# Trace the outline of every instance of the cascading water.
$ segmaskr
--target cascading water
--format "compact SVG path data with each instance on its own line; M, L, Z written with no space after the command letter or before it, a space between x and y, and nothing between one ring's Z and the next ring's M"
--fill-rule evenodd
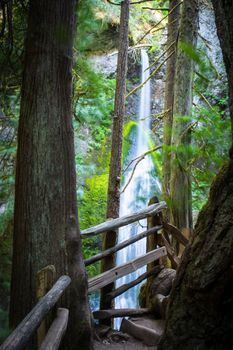
M141 88L140 104L138 116L138 122L136 143L130 153L130 159L127 159L127 163L133 162L124 175L123 189L128 184L121 196L120 207L120 217L129 214L145 207L153 193L160 188L159 184L153 175L155 171L153 163L150 154L141 160L135 168L135 164L138 157L142 155L152 147L149 146L151 103L151 95L150 80ZM146 238L121 250L117 254L117 265L122 264L135 258L145 253L146 249ZM116 299L115 302L116 308L133 308L137 306L137 298L139 290L139 286L135 286ZM141 220L140 222L120 229L119 234L118 242L123 241L146 229L146 220ZM150 74L149 68L149 59L146 50L141 50L141 82L146 81ZM146 267L144 267L131 274L117 280L116 285L118 287L135 279L145 271ZM129 181L133 171L133 176L130 182ZM119 322L116 322L116 327L119 326Z

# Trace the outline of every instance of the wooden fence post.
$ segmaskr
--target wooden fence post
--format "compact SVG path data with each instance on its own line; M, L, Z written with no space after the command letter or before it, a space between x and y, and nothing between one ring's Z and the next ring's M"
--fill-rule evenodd
M148 252L153 250L163 245L161 239L161 235L156 232L153 235L147 236L147 246L146 251ZM147 222L147 228L150 229L156 226L158 226L162 224L162 213L159 213L152 216L148 217ZM160 262L159 260L151 262L147 266L147 272L148 272L154 268L155 266L160 264ZM156 196L155 196L151 198L148 205L159 203L158 197Z
M56 273L55 266L53 265L49 265L37 272L36 281L36 294L38 302L42 297L44 297L45 296L47 292L51 289L55 281L56 277ZM39 348L43 341L46 335L46 333L52 321L48 315L41 323L37 331L37 340L38 348Z

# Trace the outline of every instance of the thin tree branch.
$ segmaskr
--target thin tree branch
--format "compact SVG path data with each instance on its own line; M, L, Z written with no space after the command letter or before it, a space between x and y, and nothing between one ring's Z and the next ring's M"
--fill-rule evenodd
M156 117L161 119L171 111L171 108L168 109L160 113L154 114L152 114L152 117L155 118L156 118Z
M158 62L167 52L168 51L169 51L172 46L177 42L175 41L173 41L166 50L164 50L162 54L147 68L145 69L147 70L149 69L158 63Z
M121 5L121 1L120 3L116 3L110 0L107 0L108 3L113 5L120 6Z
M138 4L150 1L154 1L152 0L138 0L140 1L135 1L130 3L130 5ZM124 0L123 0L119 3L116 3L111 0L107 0L107 2L113 5L120 6L121 4Z
M159 146L158 146L153 149L149 150L143 154L139 156L134 159L129 163L124 171L124 173L135 160L136 160L136 162L134 166L129 179L125 186L121 192L122 193L124 192L130 183L132 179L136 169L137 165L148 155L157 150L162 148L162 145L161 145Z
M128 52L132 51L138 48L148 47L152 47L152 44L140 44L138 45L132 46L128 48ZM113 52L109 54L108 53L108 57L114 56L114 55L118 54L118 50Z
M160 24L171 14L175 11L178 6L179 6L184 2L182 1L179 3L171 9L171 11L166 15L157 23L151 28L140 38L136 44L136 45L142 41L148 34Z
M185 135L185 133L186 135L188 131L189 132L192 128L198 124L198 122L196 121L191 123L190 123L184 130L181 135L180 138L181 140Z
M126 167L123 172L126 172L127 170L133 162L137 160L143 156L144 156L153 152L162 147L162 145L158 145L160 146L157 146L154 148L139 156L130 161L128 165Z
M151 77L155 75L163 65L175 52L176 51L172 51L170 55L164 60L163 61L150 75L147 79L132 90L127 94L126 99L130 96L135 92L145 85L147 82L148 81L149 81Z
M208 106L210 109L214 111L214 108L207 99L201 92L196 89L195 88L196 93L201 97Z
M169 11L169 8L158 8L146 7L142 7L142 9L145 9L157 11Z
M150 1L154 1L152 0L142 0L138 1L135 1L130 3L130 5L138 4Z

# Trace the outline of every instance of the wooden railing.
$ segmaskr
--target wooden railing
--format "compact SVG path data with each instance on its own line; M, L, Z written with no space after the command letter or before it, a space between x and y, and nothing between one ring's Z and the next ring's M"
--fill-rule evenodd
M145 265L146 265L167 255L166 249L164 246L153 250L127 263L115 267L88 280L88 291L91 293L117 280L117 279L135 271ZM166 202L161 202L149 206L144 209L132 214L115 219L110 220L81 232L82 239L106 232L110 232L119 228L133 223L145 218L156 215L166 208ZM108 256L113 254L122 249L146 237L159 231L162 227L162 225L158 225L118 244L114 247L108 249L84 261L86 266L87 266ZM131 283L121 287L121 289L116 290L107 297L112 299L121 294L126 290L134 286L142 280L140 278ZM142 278L144 279L148 277L147 272Z
M155 221L161 223L120 243L115 246L85 260L85 265L88 266L108 256L113 254L126 247L146 237L156 234L160 231L159 235L160 237L159 241L161 246L156 248L137 258L120 266L117 266L88 280L88 292L92 293L115 281L119 278L135 271L145 265L148 265L153 262L167 256L170 259L172 267L176 268L180 262L180 258L176 256L175 251L171 243L171 238L176 239L179 244L186 246L188 241L176 227L164 221L161 211L166 208L166 202L161 202L159 203L153 204L144 209L130 215L115 219L110 220L96 226L87 229L81 232L81 238L83 239L91 237L95 235L105 233L136 222L142 219L153 217L159 217ZM106 296L111 300L153 275L157 275L162 269L161 265L159 265L147 270L147 271L131 282L117 288ZM149 312L147 309L132 310L128 309L121 310L102 310L94 312L94 318L101 319L111 317L116 317L128 315L136 315Z
M70 276L61 276L47 294L43 297L40 300L27 316L23 320L5 341L0 348L2 350L20 350L24 348L28 342L30 338L37 329L46 316L49 312L54 306L70 283L71 281ZM48 332L39 349L40 350L51 349L55 350L59 348L60 342L65 331L67 326L69 310L61 308L57 310L57 317L53 322Z
M168 223L163 222L161 211L167 207L165 201L151 205L136 213L119 218L110 220L81 232L81 238L84 239L122 227L138 221L142 219L159 215L159 219L160 224L120 243L115 246L85 260L85 265L87 266L96 262L150 235L157 234L159 230L163 229L163 234L159 233L162 240L163 246L156 248L133 260L102 273L88 280L88 292L91 293L113 282L119 278L130 273L163 257L168 256L174 266L179 265L179 259L176 255L170 241L171 236L175 238L181 244L186 246L188 241L177 228ZM54 306L71 282L70 276L61 276L47 293L45 286L39 287L39 292L37 296L41 298L36 305L5 341L1 346L0 350L18 350L23 349L35 331L40 327L38 332L39 336L39 350L51 349L56 350L58 349L62 338L66 330L68 320L69 310L61 308L57 309L57 316L50 327L46 335L44 334L46 326L42 322L49 312ZM153 275L158 274L163 268L159 265L148 270L133 281L113 290L107 297L111 300ZM101 310L93 313L95 318L99 319L129 315L141 315L149 312L149 309L140 309L136 310L124 309L122 310ZM43 281L43 275L46 270L47 290L48 288L48 280L53 280L53 266L49 266L39 272L38 275Z

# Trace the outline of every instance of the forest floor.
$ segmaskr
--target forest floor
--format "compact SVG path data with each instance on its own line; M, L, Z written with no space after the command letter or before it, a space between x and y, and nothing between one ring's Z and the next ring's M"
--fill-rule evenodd
M157 348L158 347L145 345L142 341L138 340L131 336L129 336L128 340L122 340L118 342L117 342L113 340L110 342L108 338L104 339L100 341L95 341L94 344L94 350L105 350L109 349L114 350L152 350L156 350Z
M143 327L141 332L136 330L133 334L137 336L142 333L139 337L141 339L137 339L130 334L115 330L105 326L98 328L96 332L98 340L95 340L94 345L94 350L104 350L108 349L115 350L152 350L152 349L156 350L155 342L153 345L146 344L148 341L148 336L151 336L147 332L148 329L156 333L158 337L157 340L158 341L163 332L164 328L164 321L160 320L156 320L151 317L138 317L129 319L137 326ZM148 343L150 344L151 338Z

